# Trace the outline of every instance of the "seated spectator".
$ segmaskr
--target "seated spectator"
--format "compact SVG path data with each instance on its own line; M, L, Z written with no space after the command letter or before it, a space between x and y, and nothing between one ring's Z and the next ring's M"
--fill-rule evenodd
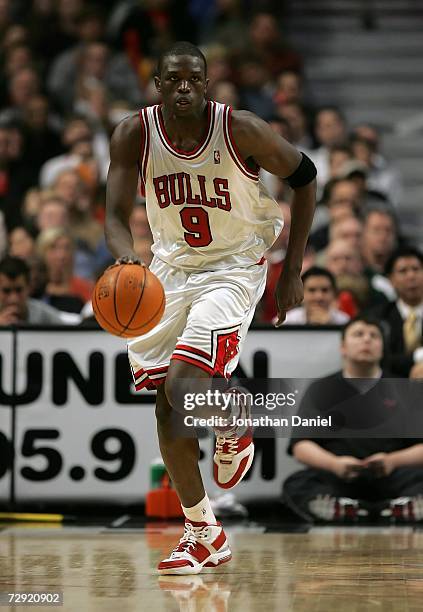
M313 429L304 430L305 436L292 437L287 452L308 467L289 476L284 484L283 491L284 502L303 518L325 521L352 519L371 513L378 518L386 512L394 512L397 505L401 505L400 497L409 496L412 505L414 497L423 495L423 445L420 439L393 437L389 438L367 437L369 429L391 421L390 428L394 429L391 419L395 419L402 404L393 386L382 380L390 375L380 369L383 350L383 331L377 320L363 317L359 317L350 321L344 328L341 342L342 370L311 384L305 394L300 406L299 415L306 417L311 415L324 417L332 414L337 427L363 431L360 438L324 436L321 428L315 428L316 436L312 436ZM337 430L329 428L331 434ZM396 408L394 417L392 407Z
M36 231L29 227L25 226L17 226L9 233L9 248L8 252L10 256L19 258L29 263L32 257L36 256Z
M369 190L382 193L397 207L401 202L403 189L400 174L379 152L379 135L374 127L364 124L356 127L351 138L351 143L354 157L366 164L368 169L367 180L367 185Z
M257 57L249 55L242 58L239 67L239 72L240 86L239 90L240 104L241 108L248 110L267 120L274 115L274 107L271 95L266 88L269 76L263 63Z
M326 184L321 202L325 206L321 206L317 209L314 223L312 224L317 228L313 230L309 238L309 243L317 253L328 245L329 239L330 227L342 219L353 217L357 217L361 209L360 191L355 182L349 179L333 179Z
M60 312L51 306L37 300L30 298L30 270L27 264L21 259L15 257L7 256L0 263L0 325L4 326L27 323L33 325L52 325L63 324L64 322Z
M41 206L35 219L35 224L38 230L42 231L53 228L69 227L69 223L70 219L68 206L65 201L60 198L53 195L49 196L42 200Z
M364 272L373 288L385 295L387 299L395 299L395 294L389 281L383 276L386 264L389 258L397 246L398 240L396 219L392 213L386 210L376 209L367 211L364 222L361 251L365 265Z
M344 241L360 251L361 251L361 244L363 229L363 222L358 217L348 216L349 217L342 218L332 224L329 233L330 242L340 240Z
M306 324L313 325L343 325L349 320L349 316L335 307L337 290L335 278L328 270L316 266L312 266L301 276L304 288L304 298L303 305L287 312L284 325L302 325Z
M62 143L66 153L52 158L45 162L41 168L40 173L40 184L42 188L49 188L53 185L60 173L65 170L78 168L83 162L86 154L88 144L91 148L91 153L98 165L101 181L105 183L109 164L109 143L106 134L100 131L94 133L87 121L83 117L75 116L69 119L65 125L62 136Z
M335 107L328 106L319 109L315 116L314 123L314 132L318 144L318 148L311 152L311 157L317 168L317 176L318 194L320 195L323 189L330 177L330 172L329 157L331 148L347 144L347 126L345 118L339 109Z
M342 275L360 275L363 270L363 263L360 252L351 244L342 239L338 239L330 242L325 252L325 256L323 262L325 267L333 274L335 278Z
M338 145L331 148L329 152L329 175L330 179L339 178L341 175L346 163L350 162L353 158L352 152L349 146L345 145ZM344 175L342 178L346 178Z
M74 253L75 245L68 231L62 228L56 228L43 231L38 237L37 244L39 253L45 262L47 270L47 282L43 299L48 303L65 312L80 313L85 303L91 299L94 283L74 275Z
M387 356L389 367L393 374L406 378L414 364L423 362L423 254L416 249L403 247L394 252L386 263L385 271L397 295L397 299L376 308L373 313L386 326L387 338Z
M285 137L295 146L309 155L312 147L312 139L310 134L308 118L305 109L300 103L293 102L276 105L276 115L289 123L289 134Z

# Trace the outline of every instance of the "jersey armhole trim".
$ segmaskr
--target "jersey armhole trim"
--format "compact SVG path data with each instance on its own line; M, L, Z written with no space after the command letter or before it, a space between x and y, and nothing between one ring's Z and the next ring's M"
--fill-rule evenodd
M234 139L232 131L232 108L228 106L225 106L223 120L223 130L226 146L230 155L240 171L249 178L257 182L259 178L259 173L254 171L247 166L239 151Z
M140 119L141 133L141 148L139 162L139 167L141 183L141 193L144 198L145 196L145 189L147 166L148 158L149 154L150 138L150 134L148 116L147 109L145 108L139 112Z

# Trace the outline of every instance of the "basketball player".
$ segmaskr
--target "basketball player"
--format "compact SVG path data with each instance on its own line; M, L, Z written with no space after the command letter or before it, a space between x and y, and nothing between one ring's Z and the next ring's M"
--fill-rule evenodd
M309 159L272 131L269 125L250 112L238 111L207 99L206 61L201 51L189 43L179 42L161 56L155 81L162 98L162 105L145 108L137 115L127 118L117 126L111 141L111 162L107 184L106 236L108 245L118 264L125 262L141 263L134 252L129 223L139 177L142 191L146 196L148 217L154 239L151 269L162 282L166 295L166 308L161 322L146 335L128 341L128 353L136 388L157 388L156 412L159 443L164 462L180 499L186 519L184 535L170 556L159 564L159 572L166 574L197 574L205 567L215 566L231 559L231 553L221 525L216 520L203 486L198 464L199 448L197 439L177 436L171 426L171 414L177 410L174 381L208 379L218 375L228 378L237 364L241 346L266 283L266 264L263 256L281 231L283 223L278 205L265 192L258 178L259 167L286 179L295 192L292 208L291 235L282 274L277 286L278 326L282 324L286 311L302 303L303 290L300 278L302 260L315 205L315 167ZM217 436L213 475L219 487L232 488L242 479L252 462L254 448L250 428L242 435L235 428ZM248 409L233 406L240 416Z

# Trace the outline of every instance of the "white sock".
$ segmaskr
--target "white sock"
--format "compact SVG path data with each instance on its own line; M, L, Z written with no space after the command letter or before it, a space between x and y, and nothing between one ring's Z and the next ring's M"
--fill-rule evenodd
M196 522L205 522L209 524L216 524L216 519L211 507L209 499L206 493L204 498L194 506L188 508L182 507L183 513L187 519Z

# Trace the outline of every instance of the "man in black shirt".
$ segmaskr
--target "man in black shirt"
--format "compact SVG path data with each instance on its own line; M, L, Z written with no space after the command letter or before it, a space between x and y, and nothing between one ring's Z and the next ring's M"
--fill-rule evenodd
M358 317L345 325L342 337L341 352L343 359L343 369L310 385L301 404L299 413L301 417L331 416L331 429L302 428L300 437L292 438L287 451L309 468L290 475L284 484L284 501L302 517L309 519L333 520L368 515L369 511L419 520L423 518L423 439L406 437L410 432L407 421L407 396L380 367L383 350L383 333L378 321L363 317ZM416 427L415 435L420 434Z

